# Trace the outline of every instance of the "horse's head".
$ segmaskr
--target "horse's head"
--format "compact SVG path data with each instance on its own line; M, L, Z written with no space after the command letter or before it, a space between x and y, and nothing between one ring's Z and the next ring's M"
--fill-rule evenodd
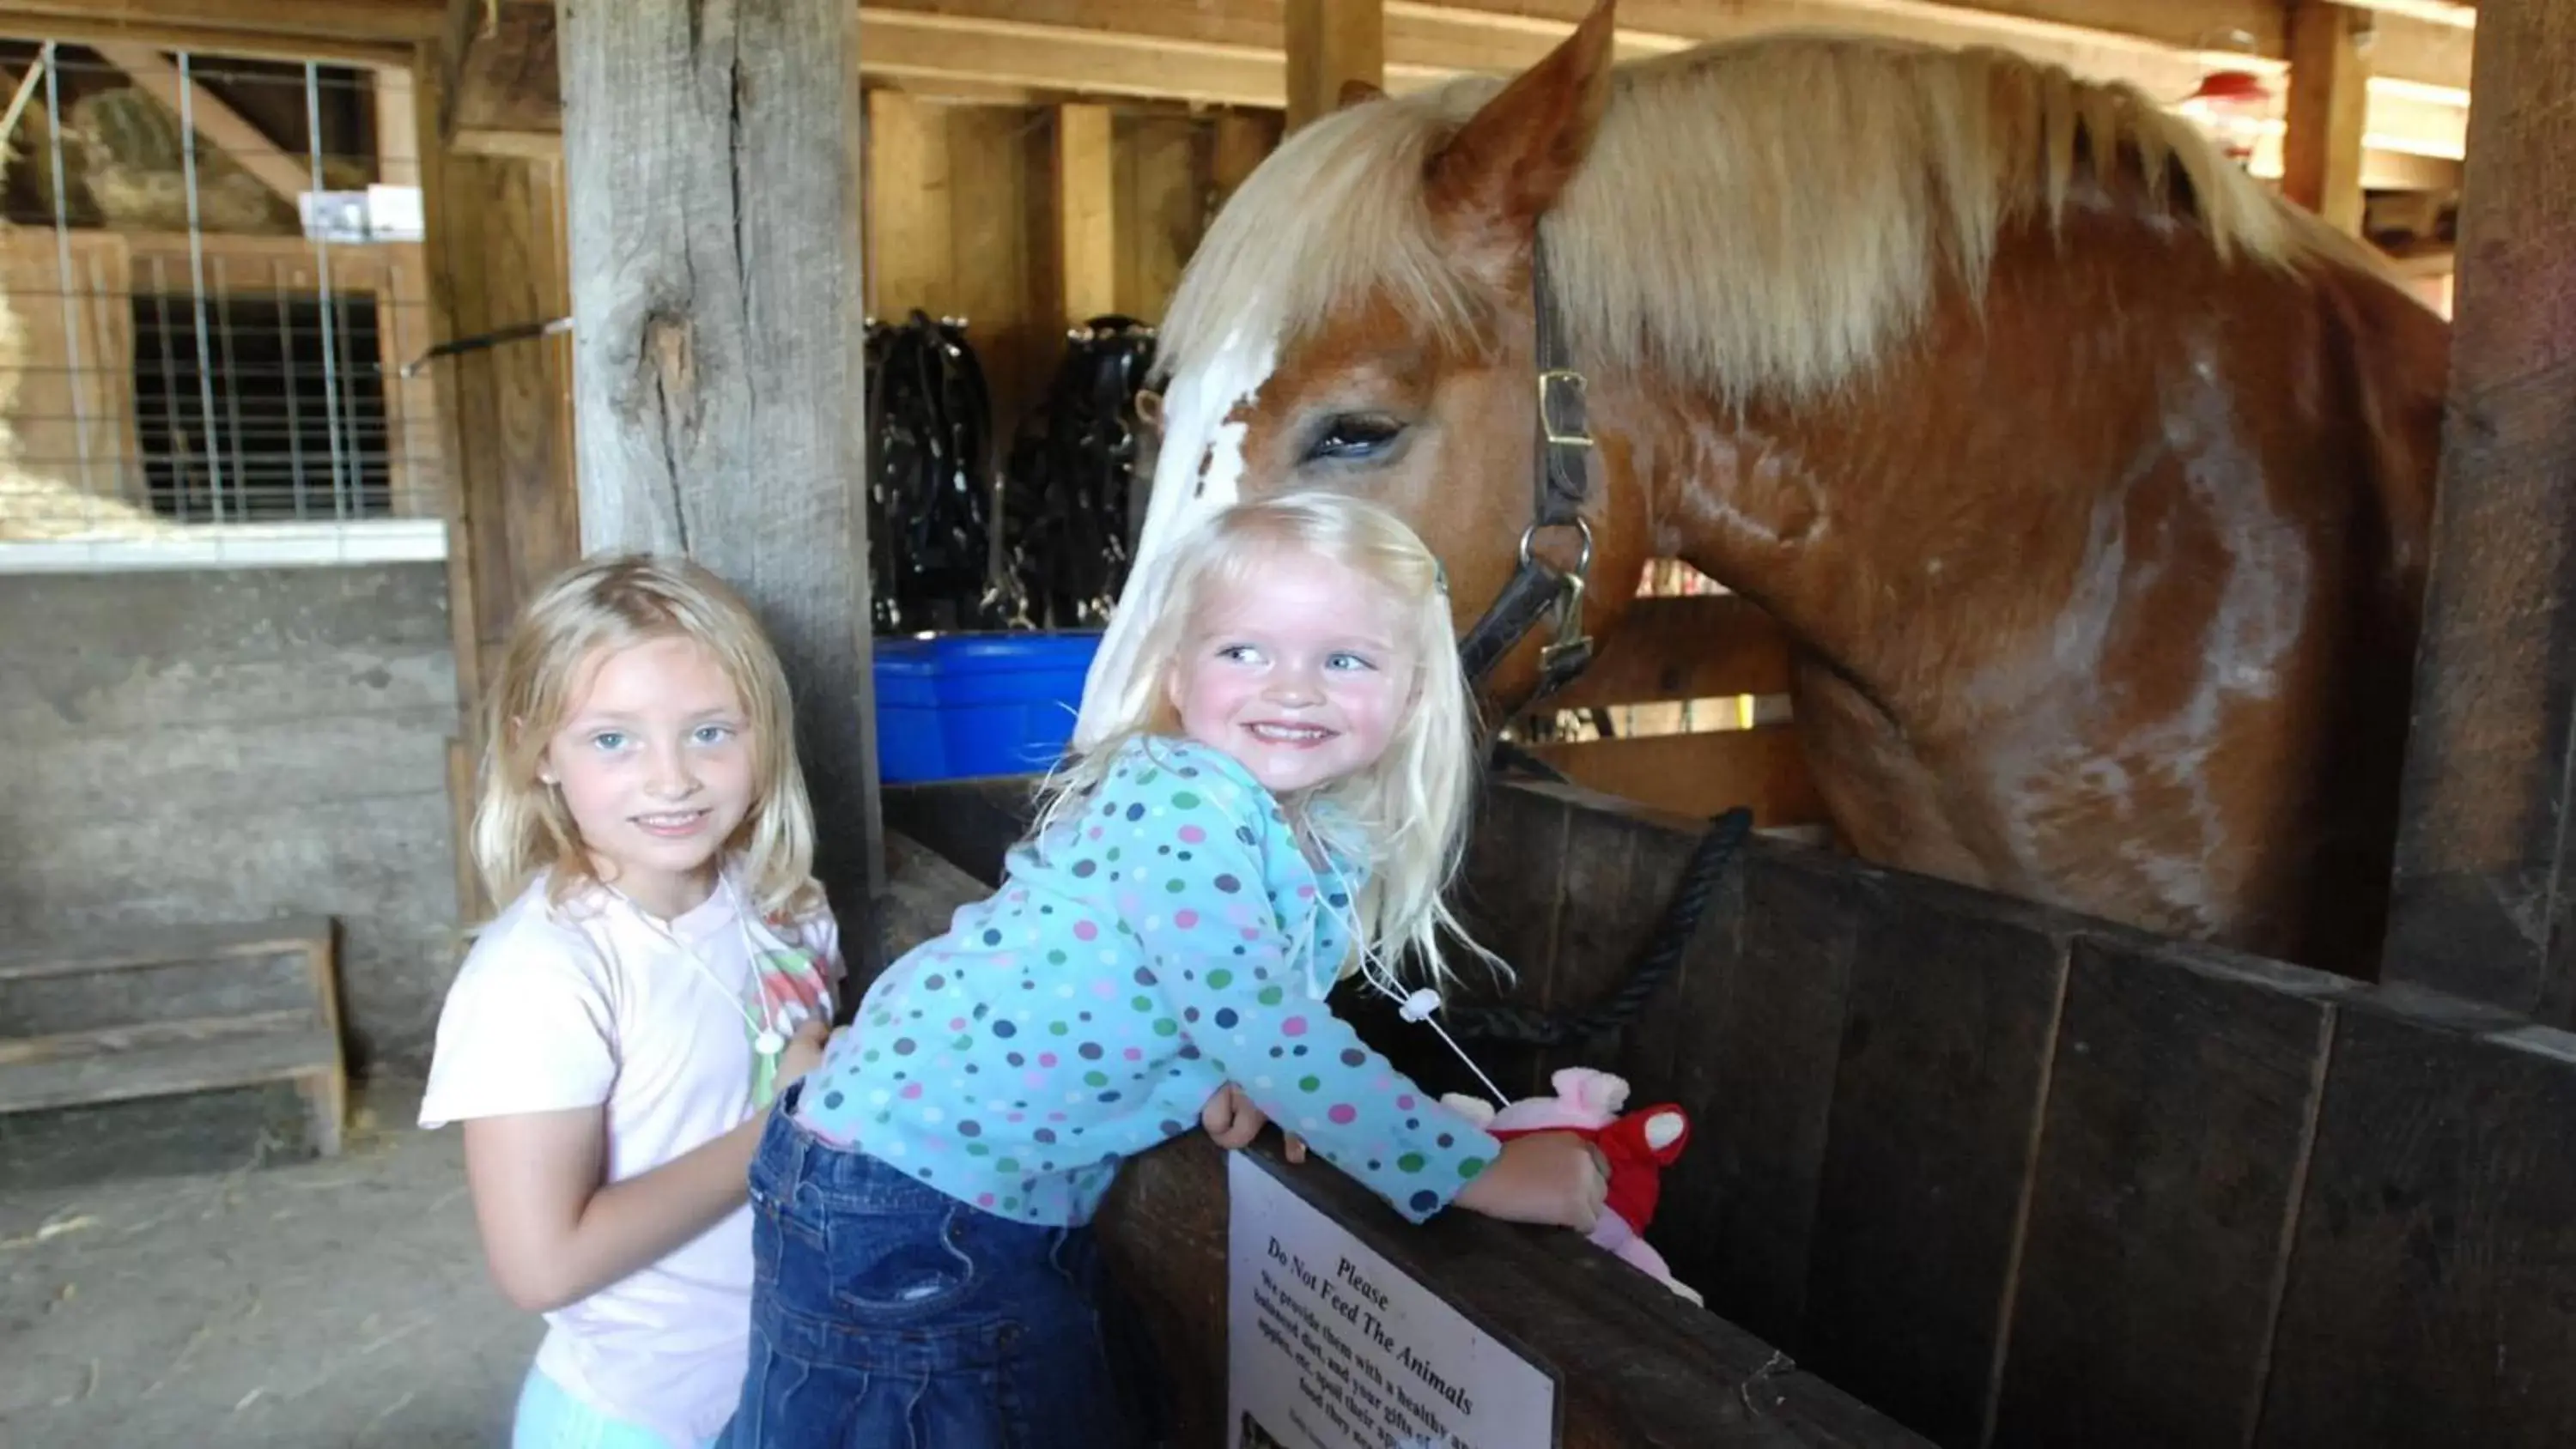
M1584 566L1584 533L1562 521L1540 529L1540 362L1533 301L1533 261L1539 221L1580 168L1611 87L1611 5L1605 1L1555 52L1507 85L1475 79L1399 100L1345 91L1345 107L1292 135L1229 199L1187 269L1160 333L1160 367L1170 378L1158 408L1154 489L1137 561L1139 576L1186 522L1230 500L1314 487L1361 493L1398 511L1444 562L1462 635L1521 572L1524 604L1556 593L1536 586ZM1643 509L1607 506L1631 486L1631 463L1609 427L1598 447L1559 449L1586 496L1588 625L1596 631L1621 610L1649 553ZM1489 720L1531 695L1552 629L1523 608L1522 630L1484 631L1510 647L1483 682ZM1087 702L1134 668L1132 633L1156 604L1131 585L1095 666ZM1557 381L1550 410L1562 432L1577 383ZM1542 570L1522 570L1524 536Z

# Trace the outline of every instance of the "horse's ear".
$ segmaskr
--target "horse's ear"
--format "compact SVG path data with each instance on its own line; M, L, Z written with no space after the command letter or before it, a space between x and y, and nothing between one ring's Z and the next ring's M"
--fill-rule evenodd
M1427 192L1433 215L1471 254L1486 245L1507 244L1517 252L1585 159L1610 95L1614 0L1601 0L1586 18L1551 54L1508 84L1469 119L1428 163Z
M1345 109L1382 98L1386 95L1382 88L1365 80L1355 78L1344 81L1338 93L1336 109Z

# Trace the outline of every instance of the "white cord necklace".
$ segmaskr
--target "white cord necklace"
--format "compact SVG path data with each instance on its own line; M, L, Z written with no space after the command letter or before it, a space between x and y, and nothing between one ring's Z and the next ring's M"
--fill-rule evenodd
M765 1021L743 1002L741 991L727 986L708 961L676 932L612 885L609 891L626 904L639 920L679 951L710 984L714 986L743 1017L748 1028L754 1033L752 1044L755 1053L765 1058L782 1054L788 1039L775 1025ZM725 894L734 912L735 922L746 949L746 961L755 961L759 948L752 935L744 905L729 878L719 873L718 890ZM758 975L756 965L751 973L755 983Z

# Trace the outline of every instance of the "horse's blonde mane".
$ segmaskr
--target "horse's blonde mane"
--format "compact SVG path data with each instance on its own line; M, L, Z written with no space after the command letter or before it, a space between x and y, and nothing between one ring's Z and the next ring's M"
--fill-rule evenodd
M1879 357L1921 319L1947 266L1980 301L1998 235L2010 221L2036 215L2055 225L2086 195L2084 176L2136 176L2159 215L2228 256L2280 267L2313 257L2368 268L2376 255L2267 192L2190 125L2129 85L2096 83L1997 49L1953 51L1875 37L1774 33L1623 65L1587 162L1541 224L1566 328L1587 367L1661 370L1729 399L1806 397L1837 387ZM1161 372L1188 372L1235 339L1291 344L1343 308L1374 297L1391 302L1416 326L1458 343L1488 336L1478 290L1445 253L1423 193L1424 166L1437 147L1503 83L1472 77L1325 116L1294 135L1232 197L1193 258L1161 330Z

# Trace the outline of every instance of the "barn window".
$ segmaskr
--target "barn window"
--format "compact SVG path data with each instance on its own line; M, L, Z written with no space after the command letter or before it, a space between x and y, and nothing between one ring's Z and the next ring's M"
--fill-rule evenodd
M189 522L313 521L387 517L392 513L391 464L375 302L371 297L333 297L327 309L317 295L238 293L203 298L154 292L133 297L135 414L139 456L151 507L163 516Z

